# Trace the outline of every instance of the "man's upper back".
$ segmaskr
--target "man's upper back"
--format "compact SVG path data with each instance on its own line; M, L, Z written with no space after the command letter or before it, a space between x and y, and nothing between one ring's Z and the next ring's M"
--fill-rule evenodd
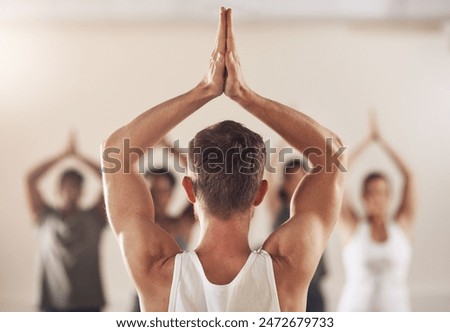
M271 258L269 254L263 250L251 252L247 260L233 280L227 284L219 285L209 282L204 269L195 251L186 251L175 256L173 278L168 307L168 311L280 311L276 286Z

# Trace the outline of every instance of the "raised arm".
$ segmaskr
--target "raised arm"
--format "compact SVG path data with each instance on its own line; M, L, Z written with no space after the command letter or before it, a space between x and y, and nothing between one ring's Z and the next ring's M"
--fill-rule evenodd
M372 126L376 133L375 137L378 143L397 166L402 174L404 179L404 183L399 207L394 218L398 222L409 232L411 231L414 224L416 209L416 193L414 181L414 177L411 170L404 161L383 137L379 133L378 127L375 119L373 117L372 122L373 122Z
M71 149L70 144L65 150L56 156L45 161L30 171L26 178L26 185L27 197L30 210L33 216L33 221L38 222L41 215L42 211L48 207L48 205L45 201L39 189L39 181L50 169L69 155L71 154Z
M344 227L344 232L346 233L345 238L348 239L355 228L360 219L349 198L349 193L345 192L342 205L341 211L340 226ZM356 146L350 151L348 159L348 168L350 172L352 167L354 163L367 148L371 143L373 139L372 133L358 145Z
M159 285L154 282L149 282L149 273L153 272L151 278L157 278L168 259L180 251L174 239L155 223L153 200L143 178L136 169L136 165L146 149L154 146L175 126L209 101L223 93L224 83L225 21L225 15L222 9L216 48L211 56L209 71L202 81L193 89L186 93L152 108L137 117L129 123L115 131L106 141L103 146L103 179L107 212L110 223L119 241L125 261L139 291L156 291Z
M274 257L281 258L287 270L291 271L296 276L302 275L311 278L322 254L330 234L338 217L341 206L346 161L343 153L345 149L340 139L332 132L319 124L308 116L289 107L258 95L249 88L243 79L237 54L232 30L231 13L227 17L227 47L226 66L228 75L225 87L225 93L252 114L265 123L278 133L291 145L309 159L314 168L313 173L306 176L296 190L291 202L291 218L268 238L262 247ZM308 278L303 277L304 282L309 282Z

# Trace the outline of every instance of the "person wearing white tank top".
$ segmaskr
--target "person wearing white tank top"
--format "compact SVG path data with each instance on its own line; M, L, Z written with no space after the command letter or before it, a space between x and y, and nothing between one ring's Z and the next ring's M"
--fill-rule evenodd
M204 272L203 267L195 251L186 251L175 256L175 261L173 279L170 295L168 311L250 311L257 311L276 312L280 310L271 256L263 249L251 252L246 262L234 279L227 284L219 285L210 282Z
M102 163L106 206L109 221L118 240L124 260L139 295L141 310L146 311L305 311L308 287L330 235L338 218L343 194L346 160L345 148L338 136L306 115L289 107L262 97L251 90L244 81L234 39L231 10L221 8L216 46L211 56L209 71L198 85L186 93L149 109L110 135L103 144ZM268 185L267 181L263 179L266 156L265 145L261 136L235 121L223 121L202 130L189 142L187 172L182 182L187 198L192 204L201 229L199 244L194 251L182 252L173 238L155 223L155 209L153 199L137 166L145 151L154 146L174 127L205 104L223 93L279 134L294 148L304 153L314 170L299 182L291 201L290 219L271 234L258 251L251 252L248 239L249 227L256 207L263 201Z
M395 222L390 222L387 228L389 235L388 239L381 243L374 241L371 237L371 231L368 222L364 221L357 226L357 230L343 250L343 261L346 274L346 281L338 307L340 311L410 311L410 305L407 284L407 280L411 255L411 246L402 229Z
M362 194L365 218L360 218L350 204L346 197L341 211L341 222L344 238L344 246L342 254L345 273L345 282L338 305L338 311L411 311L407 284L411 255L411 238L415 212L415 194L413 186L413 178L409 169L403 161L379 134L379 130L374 118L372 118L370 135L350 156L349 161L350 165L367 147L372 142L378 143L392 159L402 172L404 181L400 206L393 218L389 217L391 190L388 178L382 172L375 172L368 174L363 182Z

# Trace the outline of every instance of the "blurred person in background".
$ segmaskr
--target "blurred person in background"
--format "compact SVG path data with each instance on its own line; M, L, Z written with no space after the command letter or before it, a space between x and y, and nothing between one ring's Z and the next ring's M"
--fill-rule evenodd
M354 162L371 144L378 144L385 152L399 169L403 177L403 186L400 199L400 204L393 215L390 214L392 199L392 193L391 182L383 172L373 172L367 175L362 184L362 200L364 213L361 217L353 207L347 194L345 195L341 213L341 219L340 226L344 244L343 253L343 260L345 272L345 283L338 306L338 311L411 311L407 281L411 257L411 247L416 209L416 196L414 180L411 170L385 139L381 136L374 116L372 116L369 136L349 155L349 168Z
M26 179L26 184L29 207L38 230L38 255L41 281L39 310L52 312L65 311L100 311L105 304L99 265L99 244L102 231L107 223L102 191L91 207L87 209L80 208L80 201L83 194L84 176L80 171L74 168L65 170L59 178L59 196L61 200L60 204L46 201L39 187L40 181L47 174L52 171L53 167L69 157L74 158L85 165L94 172L100 182L101 176L101 170L99 165L79 153L72 135L66 149L54 157L47 160L32 169Z

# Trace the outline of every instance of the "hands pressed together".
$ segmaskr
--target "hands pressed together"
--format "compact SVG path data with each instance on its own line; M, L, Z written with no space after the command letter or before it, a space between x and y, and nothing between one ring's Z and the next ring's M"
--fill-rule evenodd
M66 147L65 148L62 152L61 156L62 158L69 157L78 157L80 156L77 145L75 132L71 131L69 135L69 140Z
M221 7L220 18L215 47L211 55L209 70L201 82L214 97L217 97L224 93L233 100L238 99L245 91L247 87L242 75L239 59L236 51L232 20L232 10Z
M381 138L377 120L376 115L375 113L371 113L370 116L370 126L369 139L375 141L379 141Z

